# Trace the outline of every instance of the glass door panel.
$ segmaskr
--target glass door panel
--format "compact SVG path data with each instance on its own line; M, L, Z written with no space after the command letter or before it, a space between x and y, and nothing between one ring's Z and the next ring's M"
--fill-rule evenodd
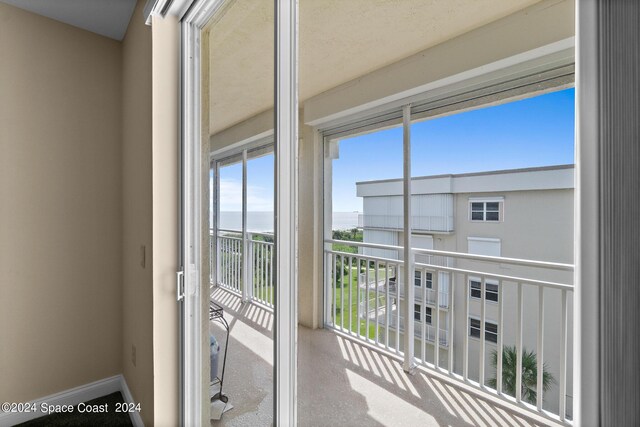
M273 156L259 151L268 141L256 146L256 135L272 132L273 122L264 118L272 114L274 103L274 0L237 0L226 3L215 13L203 34L206 70L207 112L207 137L211 159L211 253L212 279L210 299L213 314L208 326L211 335L210 362L211 371L212 425L269 425L273 423L274 392L273 281L273 168Z

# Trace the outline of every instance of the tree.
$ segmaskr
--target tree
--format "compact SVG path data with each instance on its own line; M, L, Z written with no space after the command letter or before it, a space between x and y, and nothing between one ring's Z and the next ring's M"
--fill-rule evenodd
M351 269L349 265L348 261L345 257L343 264L341 257L336 260L337 282L337 287L343 287L343 279L348 282L349 278L348 277L351 273ZM333 274L335 275L335 271Z
M536 404L537 392L537 357L535 352L523 348L522 353L522 399L532 404ZM508 346L503 348L502 381L502 389L504 393L515 396L516 384L517 360L517 352L515 346ZM555 381L553 376L548 370L545 362L543 366L542 387L544 392L548 391L551 386ZM496 350L493 350L491 362L493 367L497 370L497 363L498 355ZM489 378L488 383L491 387L496 388L497 384L497 378Z

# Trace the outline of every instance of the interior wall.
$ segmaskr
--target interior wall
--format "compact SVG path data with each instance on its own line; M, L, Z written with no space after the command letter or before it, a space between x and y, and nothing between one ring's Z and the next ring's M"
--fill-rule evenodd
M143 10L146 1L139 0L122 43L122 76L123 92L122 115L122 189L123 205L122 209L123 225L122 258L123 273L122 286L123 326L122 363L123 373L134 400L142 405L141 417L146 425L153 425L154 420L153 377L153 323L152 226L152 152L151 43L151 28L144 23Z
M178 341L178 305L176 301L176 288L175 275L178 270L178 149L179 133L178 129L179 107L179 51L180 29L179 21L173 16L168 15L164 18L153 16L152 29L152 231L153 250L152 255L153 293L154 426L179 426Z
M121 111L122 99L121 46L119 42L0 3L0 326L0 401L23 402L118 374L122 368L122 184Z

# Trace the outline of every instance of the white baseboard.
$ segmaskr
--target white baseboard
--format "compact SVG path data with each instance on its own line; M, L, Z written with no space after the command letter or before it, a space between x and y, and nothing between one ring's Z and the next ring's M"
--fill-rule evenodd
M48 405L74 405L117 392L121 392L126 403L134 403L129 389L122 375L117 375L112 377L101 380L67 390L34 400L28 403L35 406L38 410L34 412L0 412L0 427L8 427L34 419L38 418L45 415L40 410L41 404L45 403ZM135 427L145 427L138 412L130 413L132 422Z
M124 402L128 403L136 404L140 402L135 402L124 378L124 376L120 375L121 383L121 392L123 396ZM144 427L143 421L139 412L135 411L129 413L132 422L135 427Z

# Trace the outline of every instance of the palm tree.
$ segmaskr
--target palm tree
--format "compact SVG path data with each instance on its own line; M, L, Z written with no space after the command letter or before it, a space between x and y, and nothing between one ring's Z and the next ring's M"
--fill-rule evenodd
M522 353L522 399L535 405L537 396L537 357L535 352L523 348ZM504 393L515 396L516 384L517 360L517 352L515 346L508 346L503 348L502 389ZM548 371L546 363L543 364L542 387L544 392L548 391L551 386L555 381L553 375ZM498 355L496 350L493 350L491 362L493 367L497 369L497 363ZM495 377L488 380L488 385L496 389L497 381Z

